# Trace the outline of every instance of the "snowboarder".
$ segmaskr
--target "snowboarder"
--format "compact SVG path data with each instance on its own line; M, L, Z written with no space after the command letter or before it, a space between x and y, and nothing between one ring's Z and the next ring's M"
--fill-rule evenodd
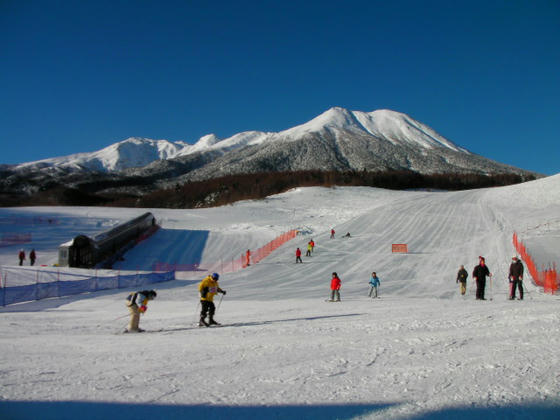
M339 302L340 300L340 295L341 281L336 272L332 272L331 287L331 297L329 301L330 302Z
M521 261L515 256L513 256L509 271L510 293L509 298L511 300L515 300L516 288L520 289L519 290L519 300L523 300L523 285L522 283L524 271L524 267Z
M479 255L479 264L474 269L472 275L475 281L477 286L476 293L476 300L486 300L484 296L485 292L486 281L486 277L492 277L492 273L490 273L489 269L485 263L485 258Z
M376 272L372 272L371 277L369 281L370 287L369 294L368 296L373 298L377 298L378 296L378 286L380 285L380 281L376 274Z
M19 266L22 266L25 259L25 253L23 249L22 248L19 252L18 256L19 260Z
M333 229L331 229L331 232L330 239L334 239L335 237L335 230Z
M221 289L218 283L219 277L219 273L214 273L206 277L200 282L198 289L200 294L201 308L199 326L204 326L208 327L211 325L221 325L214 320L215 308L213 301L214 296L219 292L226 296L226 291ZM207 314L209 318L207 323L206 319Z
M461 295L465 295L467 288L467 282L468 274L464 267L464 265L461 265L457 275L456 283L460 283L460 289Z
M30 260L30 265L33 266L36 260L36 253L34 249L32 249L29 256Z
M157 294L155 290L144 290L131 293L127 296L126 301L126 306L128 307L130 314L130 321L128 326L125 332L143 332L144 330L139 328L140 313L141 315L147 311L147 307L148 301L152 300L156 298Z
M312 249L311 240L307 245L307 249L306 256L311 256Z
M296 265L298 262L302 263L301 255L302 253L299 247L296 250Z

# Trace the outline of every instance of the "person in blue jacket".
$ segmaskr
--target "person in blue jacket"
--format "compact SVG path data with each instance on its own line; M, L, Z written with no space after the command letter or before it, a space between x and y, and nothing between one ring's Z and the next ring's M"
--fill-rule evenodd
M380 285L380 281L376 274L376 272L372 272L372 274L369 283L370 286L369 297L376 298L378 297L378 286Z

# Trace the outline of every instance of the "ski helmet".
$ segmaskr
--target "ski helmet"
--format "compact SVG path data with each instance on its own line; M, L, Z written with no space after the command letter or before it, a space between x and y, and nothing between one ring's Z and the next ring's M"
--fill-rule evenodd
M213 272L212 277L214 280L218 280L219 279L219 275L218 273L214 273Z

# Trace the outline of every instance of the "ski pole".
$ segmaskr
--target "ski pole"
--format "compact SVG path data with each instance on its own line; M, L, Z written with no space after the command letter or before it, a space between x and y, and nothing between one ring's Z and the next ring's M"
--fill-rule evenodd
M199 318L199 313L198 315L200 305L201 305L200 301L198 301L198 302L195 313L195 318L194 322L196 323L196 322Z
M220 300L216 309L216 313L217 312L222 302L224 294L222 294L220 298Z

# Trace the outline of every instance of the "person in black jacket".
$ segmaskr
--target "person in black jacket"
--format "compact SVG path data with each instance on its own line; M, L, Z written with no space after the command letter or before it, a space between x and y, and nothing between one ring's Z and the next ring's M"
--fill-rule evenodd
M524 269L523 265L519 259L515 255L512 259L512 263L510 266L509 274L510 290L510 294L509 299L514 301L517 287L519 290L519 299L522 300L523 298L523 284L522 284Z
M468 274L463 265L461 265L457 275L456 283L460 283L460 289L461 295L465 295L467 287L466 286L467 282Z
M486 300L484 296L485 295L486 277L493 277L485 263L485 258L481 256L479 258L479 264L474 269L472 274L477 286L476 293L476 300Z

